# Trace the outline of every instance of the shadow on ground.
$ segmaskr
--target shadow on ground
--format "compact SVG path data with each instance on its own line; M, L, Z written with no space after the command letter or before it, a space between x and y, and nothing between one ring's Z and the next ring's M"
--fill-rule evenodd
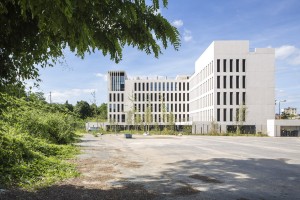
M134 199L233 199L237 200L258 199L299 199L300 195L299 184L300 186L300 166L297 164L289 164L285 159L253 159L237 160L221 158L206 160L184 160L173 163L168 163L165 169L157 175L127 177L124 180L112 182L114 188L106 190L98 189L92 189L70 185L57 185L33 192L29 192L16 190L0 194L0 199L69 199L75 200L88 199L119 200Z

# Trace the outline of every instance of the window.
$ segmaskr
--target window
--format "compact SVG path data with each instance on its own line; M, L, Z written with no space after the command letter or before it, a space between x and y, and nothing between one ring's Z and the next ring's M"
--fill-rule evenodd
M233 86L233 76L230 76L230 87L232 90Z
M217 105L220 105L220 92L217 92Z
M230 59L230 72L233 72L233 61L234 60Z
M230 121L233 121L233 109L231 107L230 112Z
M161 91L161 83L159 81L159 89L157 90Z
M239 59L236 59L236 72L239 72Z
M154 86L154 91L157 91L157 83L155 81Z
M246 92L243 92L242 96L243 102L242 102L244 106L246 103Z
M226 114L226 109L223 109L223 121L226 122L226 116L227 112Z
M223 76L223 88L226 89L226 76Z
M122 92L121 96L121 100L123 103L124 99L124 94Z
M189 89L189 83L187 83L187 92Z
M217 121L220 121L220 109L217 109Z
M217 76L217 87L219 90L220 86L220 76Z
M162 90L165 91L165 82L163 82L163 86Z
M141 83L138 83L138 91L141 91Z
M236 92L236 105L239 105L239 92Z
M237 108L236 111L236 121L239 121L239 108Z
M171 93L171 101L173 101L173 93Z
M179 82L179 91L181 91L181 82Z
M246 60L244 58L242 61L242 71L245 72L246 64Z
M230 105L233 105L233 92L230 92Z
M112 99L112 94L110 92L109 96L109 100L111 103Z
M169 93L167 93L167 101L169 101Z
M185 101L185 93L183 93L182 97L183 95L183 101Z
M134 90L137 91L137 83L134 83Z
M217 59L217 72L220 72L220 59Z
M138 101L141 101L141 94L139 92L138 97Z
M183 91L185 91L185 83L183 83Z
M173 94L175 95L175 101L177 101L177 93Z
M146 90L149 91L149 83L146 83Z
M181 112L181 104L179 104L179 112Z
M167 86L165 87L167 87L167 91L169 91L169 82L167 82Z
M177 94L179 95L179 101L181 101L181 93Z
M226 105L226 101L227 93L225 91L223 94L223 105Z
M145 83L142 83L142 91L145 91Z
M150 90L153 91L153 83L151 81L150 86Z
M223 72L226 72L226 59L224 59L223 62Z
M239 76L236 76L236 88L239 88Z
M246 76L241 77L243 78L242 82L243 86L242 84L243 88L246 88L246 81L245 83L246 79L245 81L246 77Z

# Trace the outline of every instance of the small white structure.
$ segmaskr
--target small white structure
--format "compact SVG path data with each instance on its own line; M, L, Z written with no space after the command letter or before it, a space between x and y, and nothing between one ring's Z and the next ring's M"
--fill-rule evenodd
M275 137L291 137L289 136L299 137L300 135L300 120L278 120L270 119L272 120L267 120L267 132L268 136Z

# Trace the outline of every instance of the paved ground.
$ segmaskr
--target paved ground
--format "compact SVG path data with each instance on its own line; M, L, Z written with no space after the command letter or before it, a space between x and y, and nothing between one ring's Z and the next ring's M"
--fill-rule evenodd
M300 138L239 137L191 136L136 136L132 139L126 139L121 135L109 135L97 137L87 134L79 145L82 146L83 152L76 161L82 177L70 180L28 196L33 199L42 199L38 196L46 196L50 199L234 199L238 200L257 199L300 199Z

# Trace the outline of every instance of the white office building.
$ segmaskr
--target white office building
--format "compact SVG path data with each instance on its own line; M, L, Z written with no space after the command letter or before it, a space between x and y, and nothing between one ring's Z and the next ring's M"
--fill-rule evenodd
M141 121L146 121L146 115L147 107L151 109L151 118L153 123L167 124L170 120L168 116L173 115L177 125L182 125L193 124L193 133L200 134L204 134L210 131L213 126L217 125L217 130L221 132L234 131L237 125L242 126L245 132L266 132L268 119L274 119L275 113L274 101L275 97L274 86L275 50L272 48L259 48L250 50L248 41L214 41L203 53L195 63L195 72L190 76L178 76L174 79L170 79L166 77L137 77L129 79L124 71L112 71L108 72L108 90L109 94L108 111L108 119L121 125L132 124L131 120L130 111L135 110L135 114L140 115Z

